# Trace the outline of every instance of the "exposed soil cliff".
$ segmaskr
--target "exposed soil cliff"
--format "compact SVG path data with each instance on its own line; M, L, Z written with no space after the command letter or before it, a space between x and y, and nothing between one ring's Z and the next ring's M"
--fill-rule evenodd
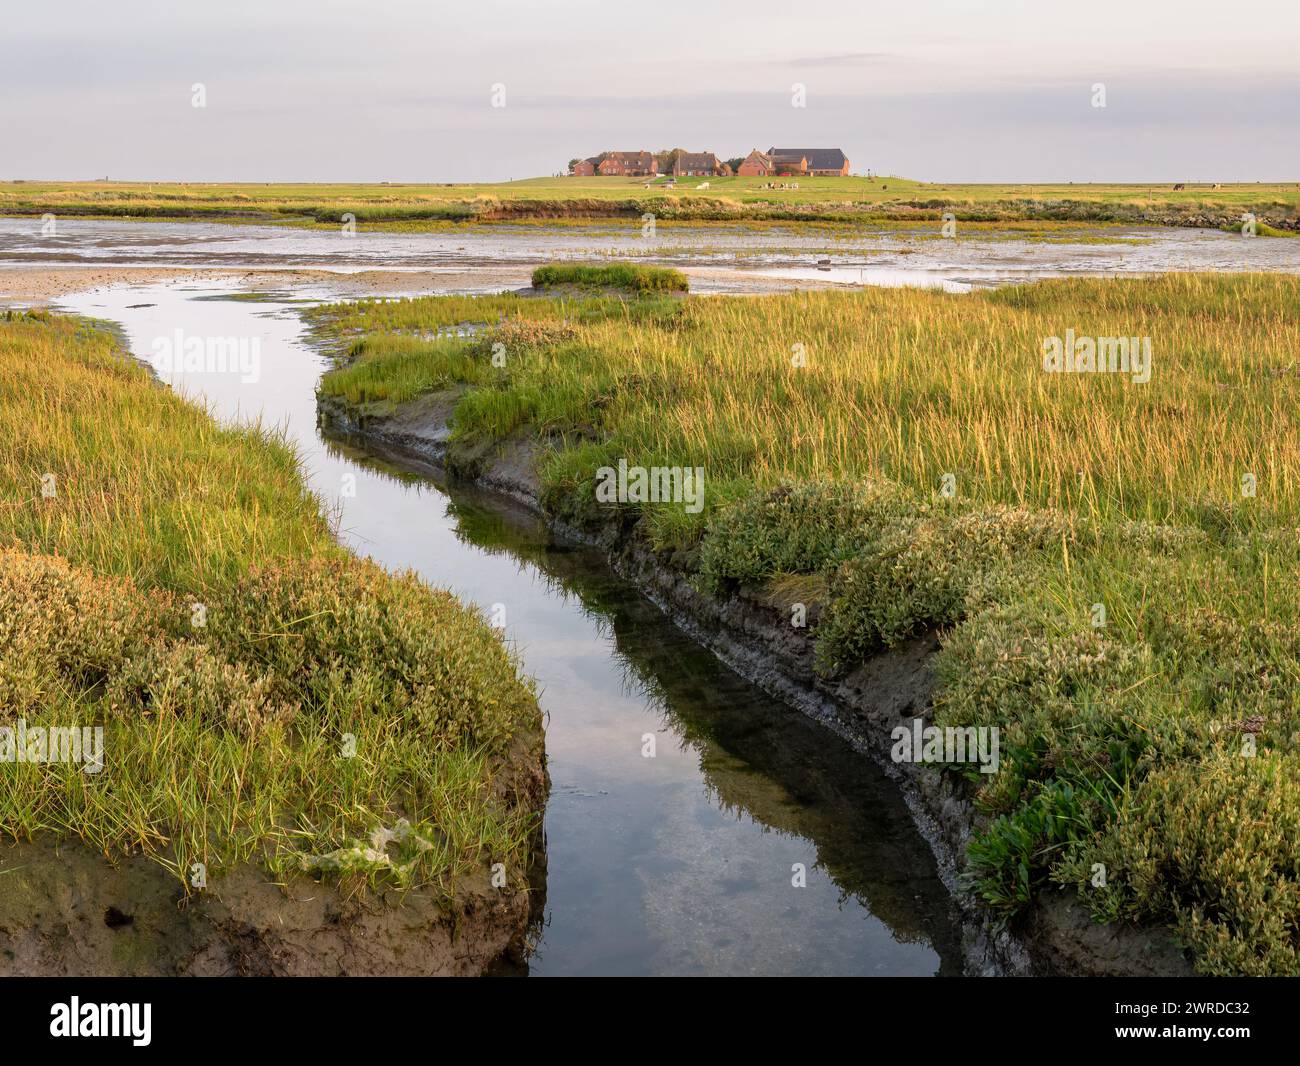
M114 863L78 842L43 838L0 849L0 976L467 976L523 972L531 932L540 921L544 899L545 861L540 823L533 837L530 887L493 888L485 872L459 885L451 905L426 892L344 886L298 875L281 884L259 867L247 864L211 881L206 889L186 895L176 877L153 860L136 855ZM548 790L541 734L518 739L496 786L506 801L540 812Z

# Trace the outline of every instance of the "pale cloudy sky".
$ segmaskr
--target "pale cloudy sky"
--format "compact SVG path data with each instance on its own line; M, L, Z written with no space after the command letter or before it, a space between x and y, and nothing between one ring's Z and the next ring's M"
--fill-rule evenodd
M158 0L5 0L0 48L0 178L363 181L497 180L557 172L573 157L610 149L683 147L731 156L772 145L843 147L855 168L937 181L1300 180L1300 0L886 0L543 0L243 0L174 4ZM191 85L205 85L207 107L191 107ZM793 84L806 86L806 108L791 107ZM1106 85L1106 108L1092 107L1094 83ZM505 108L491 106L495 83L505 84Z

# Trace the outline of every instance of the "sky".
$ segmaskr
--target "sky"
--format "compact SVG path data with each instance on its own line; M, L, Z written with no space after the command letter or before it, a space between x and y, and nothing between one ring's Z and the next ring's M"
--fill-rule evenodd
M179 5L159 0L58 0L26 5L7 0L0 40L0 179L427 182L498 181L561 172L571 158L609 150L683 148L735 158L757 147L841 147L854 170L934 181L1300 181L1300 0L985 0L802 0L455 0L241 0Z

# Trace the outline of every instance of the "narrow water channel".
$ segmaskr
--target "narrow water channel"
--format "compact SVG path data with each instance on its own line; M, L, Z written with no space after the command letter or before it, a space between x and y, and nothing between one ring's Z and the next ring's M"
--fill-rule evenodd
M203 402L220 420L256 420L282 429L298 449L310 485L337 516L342 541L391 568L408 568L488 610L504 609L505 630L540 687L552 790L545 817L547 867L544 923L528 966L534 974L954 974L960 971L959 941L933 860L888 780L838 738L765 696L688 640L658 610L617 579L594 551L555 543L539 522L484 494L397 470L357 448L320 439L313 392L325 360L306 344L298 309L303 294L250 298L224 290L173 284L101 291L62 299L64 309L118 323L138 357L153 362L155 338L182 336L257 338L260 356L256 373L159 373L171 386ZM806 869L806 888L792 884L797 863ZM655 757L645 756L647 733L654 737Z

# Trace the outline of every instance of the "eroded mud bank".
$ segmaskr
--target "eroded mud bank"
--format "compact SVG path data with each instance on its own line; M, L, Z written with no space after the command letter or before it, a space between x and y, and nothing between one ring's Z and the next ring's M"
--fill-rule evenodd
M472 975L512 972L523 965L527 930L537 902L527 893L499 894L487 884L466 885L454 908L445 907L423 892L352 891L298 877L280 886L258 868L245 866L212 883L204 893L186 898L177 879L153 861L138 856L113 864L76 842L42 839L0 851L0 974L8 976L283 976Z
M530 843L533 862L526 887L493 888L487 869L458 884L452 902L425 890L345 884L298 875L280 881L257 864L245 864L212 879L205 888L187 893L175 875L151 858L137 854L112 861L77 841L46 836L0 848L0 976L465 976L524 973L529 945L541 920L545 881L544 841L540 821ZM504 801L540 813L548 790L541 733L519 739L495 784Z

